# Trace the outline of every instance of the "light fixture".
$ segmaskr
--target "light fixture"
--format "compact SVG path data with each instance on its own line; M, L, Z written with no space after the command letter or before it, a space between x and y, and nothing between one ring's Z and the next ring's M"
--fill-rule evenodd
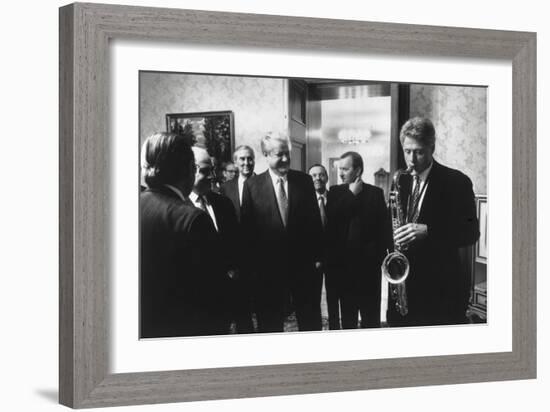
M354 145L363 144L368 142L372 136L372 131L369 127L368 129L343 129L338 132L338 139L341 143L350 145Z

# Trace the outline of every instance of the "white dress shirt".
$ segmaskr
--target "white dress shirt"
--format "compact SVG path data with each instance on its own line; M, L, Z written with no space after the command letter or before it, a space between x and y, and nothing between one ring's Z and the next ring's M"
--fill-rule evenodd
M277 196L277 193L278 181L281 177L283 179L283 183L285 194L286 192L287 199L289 199L288 184L288 180L287 176L281 176L277 175L270 169L268 169L269 174L272 180L273 186L274 187L276 196ZM278 202L279 201L281 200L277 198Z
M244 183L248 179L241 175L239 175L238 178L238 189L239 201L239 205L242 206L242 201L243 191Z
M216 231L219 231L214 211L212 205L210 204L205 196L202 196L203 202L206 209L206 212L210 215L211 219L212 220L215 227ZM195 192L191 192L189 197L190 199L193 203L195 207L202 209L202 206L198 196Z
M318 205L319 203L319 199L321 198L323 199L323 203L326 208L327 200L327 196L328 190L324 190L326 191L322 194L318 194L320 193L316 192L317 200Z

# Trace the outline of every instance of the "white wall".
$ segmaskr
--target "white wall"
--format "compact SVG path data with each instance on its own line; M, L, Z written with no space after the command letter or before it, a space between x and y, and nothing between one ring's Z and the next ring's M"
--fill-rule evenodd
M55 402L57 387L57 300L58 150L57 131L58 107L57 100L58 58L57 9L64 1L31 1L24 2L9 1L3 4L1 77L4 81L0 100L4 143L2 155L3 187L0 210L2 234L2 285L0 303L2 341L0 355L2 386L2 410L43 412L65 410ZM538 127L539 179L538 210L549 210L550 189L544 177L548 172L542 163L550 149L550 130L543 114L549 113L550 34L544 2L532 0L509 3L500 1L484 2L468 0L448 4L430 0L361 3L353 0L314 3L295 0L280 0L276 2L225 1L221 0L152 1L123 0L127 4L264 13L484 28L538 31L538 62L539 122ZM120 408L115 411L292 411L297 410L334 411L403 410L411 412L483 410L522 410L528 406L542 411L547 404L550 385L548 353L550 331L549 304L543 292L550 288L544 265L539 274L538 288L539 338L538 379L534 380L295 396ZM538 220L540 237L538 255L542 260L550 244L546 234L550 229L548 214L540 213ZM102 0L113 4L121 1Z

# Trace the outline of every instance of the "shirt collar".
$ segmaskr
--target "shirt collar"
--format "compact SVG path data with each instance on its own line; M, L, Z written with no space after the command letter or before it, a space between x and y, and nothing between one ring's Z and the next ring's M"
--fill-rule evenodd
M323 194L319 194L318 192L315 192L317 197L317 199L322 198L326 200L328 191L328 190L327 188Z
M198 203L198 201L199 195L192 191L189 196L189 199L194 203ZM202 195L202 198L205 204L209 204L207 197L204 195Z
M269 174L272 180L274 187L277 185L279 179L281 178L283 180L283 184L287 182L288 175L284 176L280 176L275 174L271 169L268 169Z

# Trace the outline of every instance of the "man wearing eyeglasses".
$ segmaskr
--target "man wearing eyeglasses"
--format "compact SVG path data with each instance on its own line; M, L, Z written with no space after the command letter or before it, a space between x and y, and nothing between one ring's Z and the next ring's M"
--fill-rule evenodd
M201 209L208 213L216 229L222 248L220 256L213 255L210 259L218 259L222 264L226 274L223 303L226 308L226 315L225 324L221 326L228 332L231 323L235 322L236 332L241 333L249 333L253 331L251 315L247 308L247 303L243 295L243 288L240 276L240 257L237 250L239 243L239 231L237 218L231 201L226 197L211 190L214 173L212 159L205 148L194 146L192 149L195 157L196 169L194 186L189 198L197 208Z

